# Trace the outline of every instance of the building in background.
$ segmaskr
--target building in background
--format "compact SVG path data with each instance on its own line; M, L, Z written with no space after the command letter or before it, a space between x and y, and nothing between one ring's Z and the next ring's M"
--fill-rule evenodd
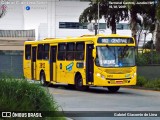
M37 1L31 0L7 0L6 5L6 12L5 16L0 19L0 29L3 30L22 30L35 29L36 39L42 39L48 37L65 37L70 36L74 37L79 36L86 34L94 34L94 31L90 32L87 28L87 24L83 24L79 23L79 17L83 10L89 6L89 0L46 0L48 1L42 0L35 0ZM106 29L106 24L104 19L102 19L98 22L100 22L99 27L100 25L100 33L102 33L106 34L111 33L110 29ZM116 32L119 33L119 30Z
M80 36L86 34L94 34L94 31L89 31L87 28L87 24L83 24L79 23L79 17L83 10L89 6L90 0L35 0L7 0L8 2L7 4L6 2L7 10L6 15L0 19L0 29L3 30L22 30L35 29L35 39L40 40L38 39L43 39L47 37L60 38L69 36L74 37ZM131 32L129 26L127 22L123 22L125 23L119 23L117 26L117 32L118 34L127 35L131 36ZM110 34L111 30L108 28L106 28L106 24L104 19L100 19L99 22L100 34Z
M47 36L48 38L48 24L46 23L40 23L40 25L38 27L38 40L45 39Z
M35 40L35 30L0 30L0 51L23 51L24 47L24 42L27 41L31 41Z
M22 77L23 73L23 56L24 42L30 40L35 40L35 30L0 30L0 74L7 74L16 77Z

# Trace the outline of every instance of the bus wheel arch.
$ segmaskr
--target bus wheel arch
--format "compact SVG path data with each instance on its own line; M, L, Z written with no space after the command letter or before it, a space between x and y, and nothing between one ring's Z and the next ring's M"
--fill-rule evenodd
M83 84L83 80L82 76L80 72L77 72L75 75L74 81L75 83L75 87L77 90L84 91L88 89L88 86L84 86Z
M46 86L47 85L46 78L44 70L41 70L40 75L40 83L44 86Z
M107 87L109 91L109 92L113 93L117 92L120 88L120 86L109 86Z

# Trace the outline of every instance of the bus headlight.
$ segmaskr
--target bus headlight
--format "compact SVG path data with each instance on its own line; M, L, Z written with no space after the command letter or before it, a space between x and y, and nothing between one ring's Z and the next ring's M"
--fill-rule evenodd
M99 73L95 74L99 77L102 75Z
M136 75L136 73L134 73L131 78L134 78Z
M99 73L95 74L99 77L100 77L105 80L105 76Z

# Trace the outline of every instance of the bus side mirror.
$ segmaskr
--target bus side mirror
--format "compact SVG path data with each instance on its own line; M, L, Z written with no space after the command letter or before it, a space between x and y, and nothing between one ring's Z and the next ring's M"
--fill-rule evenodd
M96 56L96 50L94 49L93 48L92 55L94 58L95 60Z

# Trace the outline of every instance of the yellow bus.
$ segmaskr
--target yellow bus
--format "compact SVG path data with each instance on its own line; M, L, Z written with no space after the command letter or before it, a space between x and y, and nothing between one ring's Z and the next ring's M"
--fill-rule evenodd
M86 90L90 86L95 86L108 87L109 92L117 92L121 86L128 86L136 84L136 75L135 52L135 41L133 37L119 35L117 34L112 34L108 35L98 35L94 36L90 35L86 35L74 38L70 37L66 38L47 38L43 40L35 41L26 41L24 44L24 56L23 65L24 75L27 79L40 81L43 85L47 85L47 83L62 83L67 84L74 87L79 90Z

